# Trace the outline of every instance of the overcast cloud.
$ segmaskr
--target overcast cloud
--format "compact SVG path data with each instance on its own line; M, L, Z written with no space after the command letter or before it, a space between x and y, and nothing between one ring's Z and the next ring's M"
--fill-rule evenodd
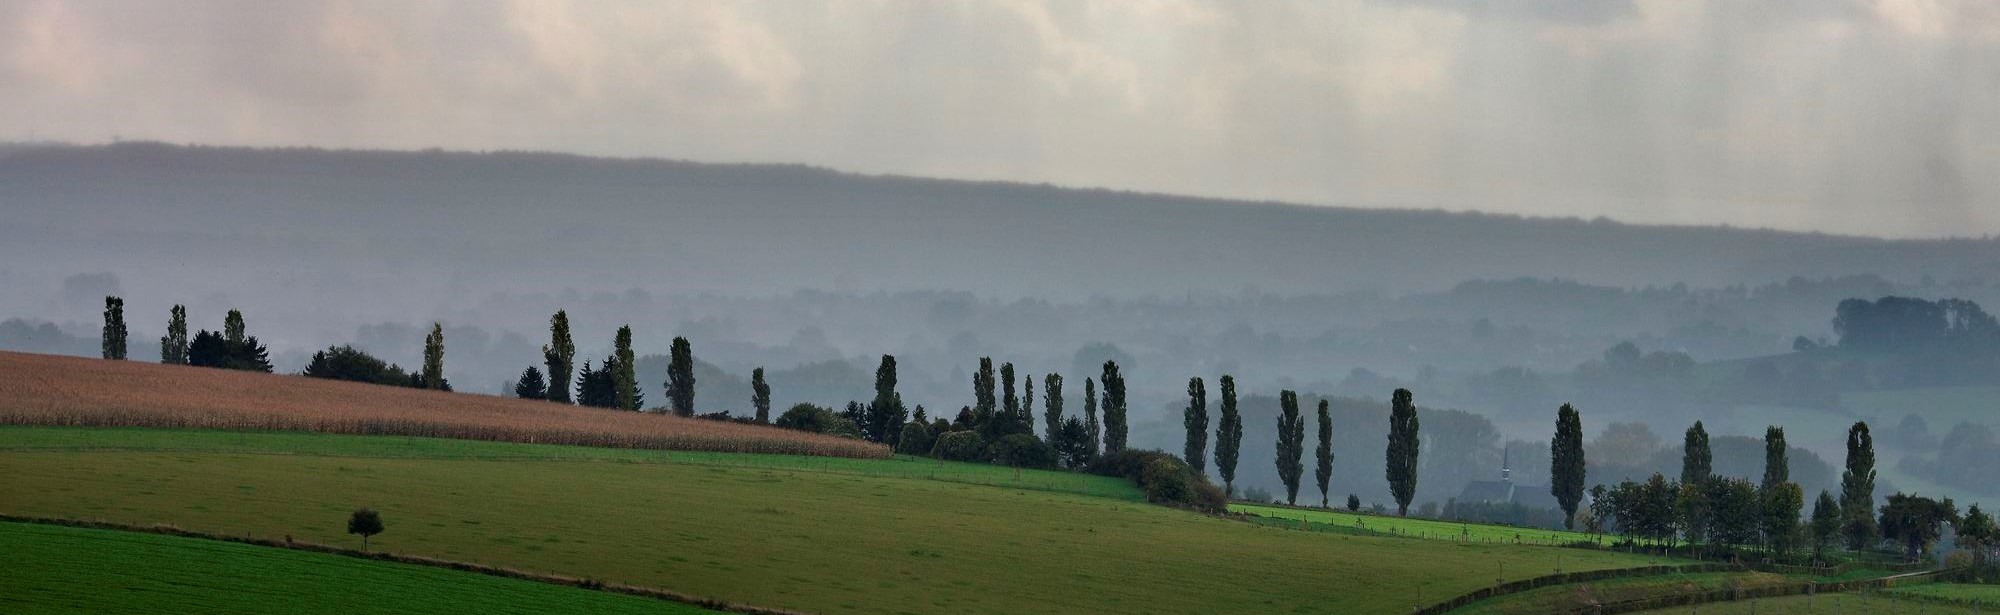
M115 137L201 143L385 148L530 149L720 161L800 162L855 171L1025 181L1330 204L1435 207L1677 223L1717 223L1901 236L2000 233L2000 3L1983 0L1888 1L1572 0L1539 3L1456 0L1280 2L802 2L283 1L80 2L0 0L0 138L101 142Z

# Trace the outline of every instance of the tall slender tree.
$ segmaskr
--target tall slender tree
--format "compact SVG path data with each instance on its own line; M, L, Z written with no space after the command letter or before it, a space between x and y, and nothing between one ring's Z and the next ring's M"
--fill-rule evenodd
M665 384L671 403L672 413L684 417L693 416L695 412L695 391L694 358L692 354L690 342L684 337L676 337L672 342L669 355L668 378Z
M1789 482L1789 475L1787 445L1784 429L1779 426L1768 426L1765 437L1765 466L1760 489L1769 490Z
M994 368L990 357L980 357L979 366L973 377L973 384L975 395L975 403L973 407L973 414L975 422L983 425L991 420L996 411L996 389Z
M1317 431L1318 445L1316 451L1316 468L1315 477L1318 488L1322 495L1322 508L1329 508L1329 490L1332 473L1334 456L1331 448L1332 424L1328 399L1319 399L1317 411Z
M224 329L224 341L234 345L245 344L247 336L247 328L243 315L239 310L231 309L226 313Z
M1398 389L1393 393L1386 457L1386 476L1397 504L1399 516L1407 516L1409 503L1413 499L1418 477L1419 447L1419 421L1410 390Z
M1295 505L1303 468L1302 459L1304 435L1304 419L1299 410L1296 392L1284 389L1280 394L1281 413L1278 418L1275 465L1280 478L1286 489L1287 503Z
M1035 398L1034 389L1034 377L1030 374L1023 374L1023 393L1021 403L1021 413L1018 421L1021 426L1021 433L1033 434L1035 422L1033 407Z
M119 297L108 295L105 299L104 322L101 334L102 358L110 360L126 360L128 345L127 340L128 332L123 313L124 301Z
M903 424L908 418L900 394L896 391L897 379L897 362L894 356L884 354L881 359L876 374L874 398L866 408L860 429L864 438L873 442L896 443Z
M1095 382L1092 378L1086 378L1085 387L1085 426L1089 437L1085 450L1089 457L1094 458L1100 453L1099 443L1101 439L1101 425L1098 414L1098 399Z
M1558 411L1555 434L1551 444L1551 492L1565 514L1565 529L1573 529L1578 505L1582 498L1587 471L1583 443L1583 430L1579 413L1569 404L1563 404Z
M636 355L633 349L632 329L628 324L617 329L614 339L615 368L612 374L618 408L630 411L639 411L639 391L636 373Z
M753 370L752 379L753 396L752 400L755 411L755 419L757 423L766 424L770 422L769 416L771 405L770 388L765 379L765 369L760 366Z
M1108 453L1114 453L1126 449L1128 431L1126 391L1125 381L1115 361L1106 361L1103 366L1102 381L1104 385L1104 450Z
M1184 459L1197 475L1205 474L1208 432L1208 415L1205 386L1201 377L1193 377L1188 380L1187 390L1189 398L1184 413L1185 440L1184 447Z
M1813 507L1809 529L1812 539L1813 550L1815 559L1823 557L1825 549L1834 544L1834 538L1840 534L1842 524L1840 506L1830 493L1823 490L1819 495Z
M1681 479L1683 485L1701 485L1712 477L1712 455L1708 435L1702 422L1697 420L1686 432L1684 437L1683 464Z
M543 347L544 362L549 380L547 394L550 401L566 404L572 403L572 376L576 373L573 359L576 351L571 334L569 321L565 311L559 309L550 319L551 342Z
M1219 422L1216 435L1215 460L1218 471L1225 483L1225 496L1233 496L1233 485L1239 459L1240 447L1243 432L1241 416L1238 410L1234 377L1226 374L1219 378L1220 395Z
M170 317L166 335L161 338L161 362L167 364L186 364L188 360L188 349L190 342L187 329L186 310L183 305L176 304L170 311Z
M1842 475L1842 493L1841 497L1842 529L1850 549L1859 550L1871 547L1880 541L1880 532L1874 516L1875 458L1870 431L1866 422L1856 422L1850 428L1847 439L1845 469Z
M1019 400L1015 392L1015 372L1012 362L1002 363L999 371L1001 379L1002 405L1003 414L1006 418L1006 422L1014 422L1020 414Z
M433 329L427 337L425 341L423 362L421 374L424 388L436 390L443 390L447 388L443 370L445 347L441 324L434 322Z
M1053 447L1060 441L1062 426L1064 420L1063 377L1057 373L1049 373L1044 378L1044 415L1047 428L1047 440Z

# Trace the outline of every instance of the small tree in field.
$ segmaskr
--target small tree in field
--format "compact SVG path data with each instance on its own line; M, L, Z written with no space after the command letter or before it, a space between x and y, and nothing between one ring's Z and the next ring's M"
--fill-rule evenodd
M361 535L364 540L364 552L368 550L368 542L369 538L384 531L384 526L379 514L370 508L360 508L353 512L347 524L347 533Z

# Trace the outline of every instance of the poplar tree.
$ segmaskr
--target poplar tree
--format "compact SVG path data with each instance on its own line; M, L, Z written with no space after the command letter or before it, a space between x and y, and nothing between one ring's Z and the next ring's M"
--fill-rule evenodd
M1573 529L1577 508L1583 495L1587 469L1583 445L1583 429L1578 412L1569 404L1563 404L1558 411L1555 434L1551 444L1551 494L1555 497L1565 514L1564 521L1566 529Z
M440 323L434 323L433 329L425 341L422 375L424 388L435 390L445 390L447 386L443 375L444 347L444 340Z
M1196 475L1205 475L1208 433L1208 416L1205 385L1201 377L1191 377L1187 384L1188 403L1184 411L1184 426L1185 430L1184 459Z
M1760 488L1767 491L1787 483L1789 479L1787 444L1784 429L1778 426L1768 426L1765 437L1765 468Z
M1018 397L1015 392L1015 374L1012 362L1006 362L1000 368L1003 416L1008 424L1018 419L1020 410ZM1002 435L1013 432L1010 424L1007 429L1001 431Z
M897 380L897 363L894 356L884 354L879 363L875 381L875 396L864 411L864 419L859 427L864 438L873 442L896 443L907 414L899 394L896 390Z
M1233 482L1236 474L1243 431L1241 416L1238 410L1234 376L1224 374L1219 380L1220 394L1219 422L1216 433L1215 460L1218 471L1225 483L1225 496L1233 496Z
M618 408L630 411L639 411L639 392L636 377L636 356L632 346L632 331L630 325L619 327L614 338L614 346L615 368L612 374Z
M188 349L190 342L187 326L185 306L178 304L172 307L166 335L161 338L161 362L167 364L186 364L188 360Z
M110 360L125 360L127 356L127 337L128 333L123 313L124 302L121 297L107 296L105 300L105 309L103 315L104 322L101 333L101 344L102 358Z
M761 366L754 369L752 374L753 404L755 411L755 421L762 424L768 424L771 404L770 388L765 379L765 369Z
M1296 393L1291 390L1283 390L1280 394L1281 413L1278 418L1275 465L1280 478L1286 489L1287 503L1295 505L1303 468L1302 462L1304 431L1304 421L1299 410Z
M1708 435L1702 422L1698 420L1684 434L1683 466L1681 476L1681 484L1699 486L1712 478L1712 455Z
M672 342L669 359L668 378L665 384L671 403L672 412L678 416L691 417L695 412L694 398L695 392L694 362L690 342L684 337L676 337Z
M1086 378L1085 387L1085 425L1089 438L1085 449L1089 457L1094 458L1100 453L1099 444L1101 436L1101 426L1098 416L1098 400L1095 382L1092 378Z
M1053 446L1060 442L1063 420L1063 377L1057 373L1049 373L1044 378L1044 416L1047 427L1047 441Z
M1847 439L1845 469L1841 479L1842 491L1841 499L1842 529L1851 550L1861 550L1875 545L1881 538L1872 507L1876 475L1872 437L1866 422L1856 422L1850 429Z
M1126 448L1128 431L1125 381L1115 361L1105 361L1103 368L1102 378L1104 386L1104 450L1108 453L1115 453Z
M991 357L981 357L977 371L973 374L973 386L975 394L975 403L973 409L974 422L984 428L992 421L996 409L995 376Z
M1393 392L1386 456L1386 476L1398 508L1398 516L1407 516L1409 503L1413 499L1417 481L1419 454L1419 421L1410 390L1398 389Z
M1316 451L1316 471L1315 476L1318 488L1322 495L1322 508L1329 508L1329 490L1332 473L1334 457L1331 447L1332 423L1328 399L1320 399L1317 410L1317 431L1318 445Z
M549 382L547 389L547 396L550 401L566 404L572 403L571 391L572 376L576 373L573 360L576 350L571 334L569 321L565 311L559 309L550 319L551 342L542 348Z
M1021 412L1018 418L1020 433L1033 434L1035 421L1033 406L1035 397L1034 390L1034 379L1031 374L1022 374L1023 392L1021 403Z
M228 311L225 318L224 333L224 340L230 344L235 345L245 344L247 334L247 329L243 315L239 310L232 309Z

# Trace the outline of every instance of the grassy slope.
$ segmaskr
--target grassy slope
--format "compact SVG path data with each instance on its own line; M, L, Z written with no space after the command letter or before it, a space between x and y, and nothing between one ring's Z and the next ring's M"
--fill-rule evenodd
M1642 612L1659 615L1680 615L1692 613L1703 615L1788 615L1792 614L1857 615L1970 615L1993 612L1990 607L1980 612L1968 607L1898 599L1872 594L1830 594L1809 597L1799 596L1704 604L1694 609L1684 606Z
M1563 612L1602 602L1612 602L1665 594L1696 592L1734 587L1751 588L1797 582L1806 579L1756 572L1725 572L1721 573L1681 574L1609 580L1541 588L1518 594L1482 601L1454 611L1454 615L1538 615Z
M221 613L384 614L401 613L698 614L712 611L663 601L443 569L265 547L141 533L0 522L0 553L7 553L0 580L0 612L27 614L140 612L165 615Z
M1955 583L1931 583L1927 584L1893 588L1890 593L1937 597L1965 601L1976 601L1986 605L2000 606L2000 585L1965 584Z
M1560 554L1565 570L1644 565L1644 558L1575 550L1286 531L1103 497L850 473L721 465L184 452L16 451L0 453L0 510L20 514L96 518L135 523L169 522L192 529L342 543L345 513L362 504L382 509L388 529L375 543L393 551L570 574L769 606L821 612L954 613L1079 612L1285 612L1396 613L1491 583L1502 564L1509 579L1545 574ZM351 453L380 445L375 438L316 435ZM29 430L0 431L0 450L22 441ZM282 434L215 434L239 443ZM88 436L116 440L120 431Z
M1597 540L1587 533L1456 522L1428 519L1360 514L1337 510L1312 510L1232 502L1230 511L1274 519L1303 520L1314 523L1441 540L1457 540L1464 536L1475 542L1546 544Z

